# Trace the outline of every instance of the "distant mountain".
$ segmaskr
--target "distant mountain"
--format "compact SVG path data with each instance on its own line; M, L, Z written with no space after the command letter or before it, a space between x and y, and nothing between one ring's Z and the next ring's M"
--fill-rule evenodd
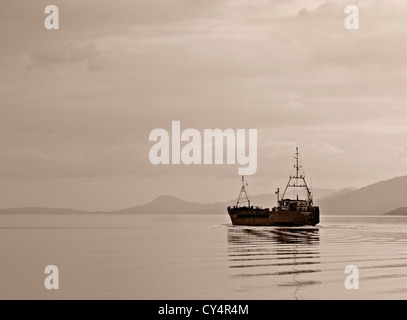
M232 206L236 204L237 198L226 202L208 203L189 202L170 195L163 195L165 196L160 196L151 202L144 205L137 206L115 211L111 211L110 213L126 214L132 214L143 213L148 214L161 213L165 214L178 213L183 213L194 214L198 213L225 214L227 206ZM250 196L251 204L257 206L261 206L267 208L271 208L276 205L276 194L264 194L260 195ZM322 195L326 197L334 193L340 192L340 190L324 189L319 189L317 188L313 190L315 195Z
M187 213L191 214L196 213L218 213L226 210L225 203L217 203L209 204L193 202L189 202L170 195L166 195L164 196L160 196L151 202L147 204L128 208L111 212L109 213L128 214L145 213L154 214L163 213L167 214L176 213Z
M336 190L331 190L333 191L329 193L322 196L318 197L318 195L314 192L316 202L317 201L324 200L338 196L340 196L347 193L358 189L354 188L342 188L344 189Z
M407 207L407 176L403 176L380 182L362 188L344 193L339 195L326 198L317 202L321 210L321 214L335 214L358 215L375 215L384 214L401 207Z
M158 196L159 197L147 204L113 211L99 211L96 213L130 214L138 214L142 213L147 214L162 214L183 213L194 214L198 213L213 214L225 214L227 206L232 206L236 204L237 199L234 199L227 202L209 203L202 203L186 201L171 195ZM0 209L0 214L4 213L9 214L84 214L95 213L95 212L76 210L65 208L31 207L20 208ZM260 195L250 196L251 204L257 206L261 206L267 208L271 208L276 205L276 194L264 194ZM317 188L313 190L316 199L320 195L327 197L332 194L337 194L341 191L329 189L319 189Z
M196 213L216 213L225 212L226 208L226 203L218 203L208 204L193 202L188 202L173 196L165 195L167 196L161 196L147 204L114 211L99 211L95 212L79 210L75 210L66 208L33 207L12 208L4 209L0 209L0 214L81 214L102 213L125 214L132 214L147 213L151 214L158 213L163 213L167 214L176 213L187 213L191 214Z
M400 207L396 209L388 212L384 214L387 215L394 215L407 216L407 207Z
M350 191L355 190L355 188L351 188L335 189L329 189L315 188L310 191L312 191L314 200L318 200L328 198L342 194Z
M182 213L195 214L199 213L210 214L225 214L227 206L232 206L236 204L237 199L234 199L227 202L207 203L189 202L170 195L164 195L157 198L149 203L120 210L112 211L109 213L126 214L135 214L139 213L150 214L161 214ZM276 195L272 194L265 194L261 195L250 196L251 204L253 205L271 208L276 205ZM313 190L316 198L318 195L327 197L331 194L340 193L342 190L322 189L317 188Z
M350 188L338 190L326 189L313 189L315 204L320 206L321 211L321 215L329 214L362 215L396 214L401 215L407 214L407 176L403 176L380 182L356 190ZM131 214L143 213L147 214L162 213L168 214L175 213L186 213L190 214L199 213L225 214L228 205L235 205L236 199L227 202L207 203L190 202L168 195L159 197L147 204L104 213ZM83 214L92 212L76 210L61 208L63 209L45 208L28 207L26 208L0 209L0 214L5 213L49 213L56 214L60 213L73 214ZM252 205L272 208L276 203L276 196L273 194L259 195L250 197Z

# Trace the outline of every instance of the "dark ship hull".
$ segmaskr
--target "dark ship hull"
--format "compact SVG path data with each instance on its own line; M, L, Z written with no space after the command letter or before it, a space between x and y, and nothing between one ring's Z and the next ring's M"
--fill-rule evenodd
M242 175L242 187L237 202L235 206L229 206L227 210L233 225L264 226L303 226L307 225L314 226L319 223L319 207L313 205L313 198L310 190L307 185L304 174L300 174L299 154L297 146L294 157L296 161L294 166L296 175L290 175L288 183L280 200L280 189L278 188L276 192L277 196L277 206L271 209L251 206L249 198L246 189L247 184ZM302 196L301 200L297 191L296 199L285 197L288 189L299 190L305 190L306 193L305 200ZM247 205L242 205L242 202L247 203Z
M307 225L314 226L319 223L319 207L312 207L305 211L280 210L274 207L271 211L268 208L264 209L253 207L228 207L228 212L233 225L263 226L302 226Z

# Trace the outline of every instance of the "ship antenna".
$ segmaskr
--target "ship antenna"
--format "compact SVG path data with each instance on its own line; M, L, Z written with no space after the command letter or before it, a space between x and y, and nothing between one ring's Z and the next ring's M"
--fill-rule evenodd
M237 203L236 207L237 206L238 208L242 198L245 198L246 198L247 204L248 202L248 207L250 207L250 200L247 193L246 188L247 184L248 185L244 178L243 174L241 179L242 183L242 186L239 195ZM244 194L244 196L242 197L242 194Z

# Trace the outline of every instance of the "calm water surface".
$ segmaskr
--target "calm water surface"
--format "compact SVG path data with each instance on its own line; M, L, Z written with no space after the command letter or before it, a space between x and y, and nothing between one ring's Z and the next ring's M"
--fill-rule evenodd
M224 299L407 299L407 217L366 217L322 216L320 225L314 227L251 227L231 226L228 215L121 215L99 214L77 215L4 215L0 216L0 299ZM60 289L48 291L44 286L44 267L51 264L58 266L60 274ZM347 275L343 272L348 264L359 267L359 290L347 290L343 284Z

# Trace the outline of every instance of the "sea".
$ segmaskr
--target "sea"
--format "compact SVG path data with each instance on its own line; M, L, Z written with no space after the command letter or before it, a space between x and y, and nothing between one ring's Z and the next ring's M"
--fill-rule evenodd
M0 214L0 299L135 299L139 300L216 299L296 300L365 299L407 299L407 217L395 216L321 216L321 223L314 227L264 227L232 226L228 215L200 214L94 214ZM52 272L59 289L47 289L45 285L50 273L46 273L46 266L56 266L57 271Z

